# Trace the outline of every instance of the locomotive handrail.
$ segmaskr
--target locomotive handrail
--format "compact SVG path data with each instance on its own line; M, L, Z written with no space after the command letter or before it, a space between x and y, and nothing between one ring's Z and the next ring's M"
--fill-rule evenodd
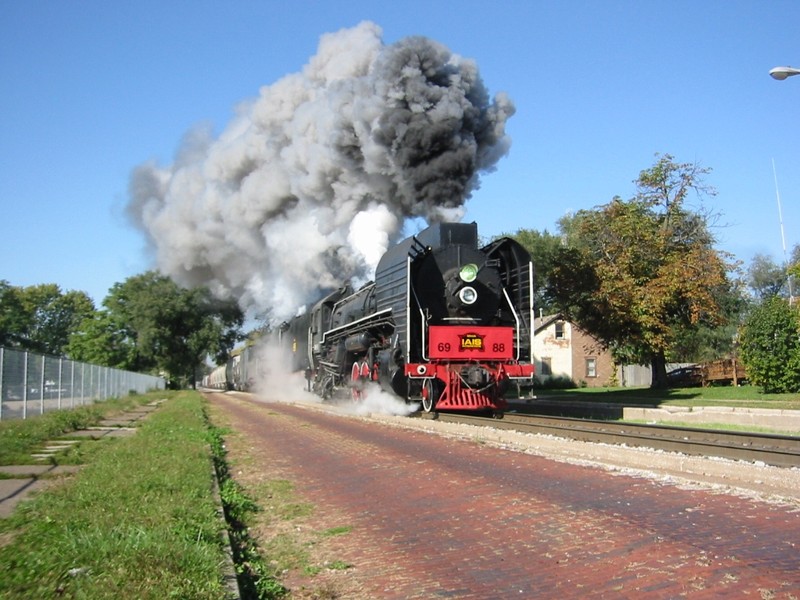
M515 360L519 361L520 355L520 346L519 342L520 336L520 323L519 318L511 300L504 285L502 289L505 298L508 304L515 321L516 336L517 343L515 348L516 352Z
M406 320L405 325L406 330L405 345L405 350L406 354L404 362L409 363L411 359L410 349L411 331L411 295L412 291L419 307L420 304L416 295L416 291L411 284L411 264L416 257L412 258L409 253L406 262L406 282L405 305L405 316ZM425 355L424 332L424 326L423 328L423 341L422 354ZM413 241L418 242L416 235ZM424 323L424 313L423 316L423 321Z
M427 341L427 328L426 326L427 320L424 312L421 307L419 310L421 318L420 322L421 324L421 353L422 359L426 361L430 360L427 351L428 346ZM409 356L406 362L410 362L410 354Z
M529 359L532 364L534 363L533 346L535 315L534 308L534 278L533 261L528 261L528 272L529 278L528 282L529 286L529 302L528 327Z
M336 333L353 330L354 326L384 320L380 318L384 315L391 314L392 310L390 307L377 312L329 330L323 333L322 338L323 343L327 340L328 336L335 337Z
M366 304L369 299L369 292L375 288L375 282L370 282L349 295L340 299L334 303L330 313L335 314L338 308L339 307L351 301L350 300L359 296L364 296L364 308L366 308Z

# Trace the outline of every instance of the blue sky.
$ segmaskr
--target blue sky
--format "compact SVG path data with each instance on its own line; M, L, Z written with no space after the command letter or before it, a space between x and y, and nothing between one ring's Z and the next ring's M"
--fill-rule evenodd
M779 83L768 76L770 67L800 64L800 2L688 1L416 1L385 3L357 1L200 1L73 2L6 0L0 4L0 70L2 74L0 154L0 226L1 278L21 287L45 282L88 292L99 305L112 285L154 266L141 233L128 224L125 214L131 170L149 160L170 164L186 131L203 122L222 132L241 102L255 98L260 88L302 68L316 51L320 36L370 20L381 26L385 45L412 35L428 36L476 63L490 94L506 91L517 107L506 128L514 143L467 203L466 220L476 220L483 237L525 228L556 232L556 222L565 213L632 196L637 173L653 164L655 153L671 153L679 162L697 162L713 170L706 180L719 191L703 205L718 214L718 246L748 264L754 253L766 253L781 262L783 255L773 166L775 162L788 250L800 240L800 76Z

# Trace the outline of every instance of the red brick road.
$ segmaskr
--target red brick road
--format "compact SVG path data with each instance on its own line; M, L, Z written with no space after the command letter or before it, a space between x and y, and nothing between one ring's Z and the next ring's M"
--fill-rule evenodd
M233 395L213 395L213 401L265 462L290 472L298 492L316 505L321 514L341 514L353 528L338 552L360 574L361 598L565 598L588 597L623 598L800 598L800 511L725 494L688 489L482 445L335 415L295 405L253 402Z

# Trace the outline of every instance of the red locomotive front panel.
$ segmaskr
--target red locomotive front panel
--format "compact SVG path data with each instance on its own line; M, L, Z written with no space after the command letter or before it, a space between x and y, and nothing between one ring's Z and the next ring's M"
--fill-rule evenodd
M431 326L428 330L429 341L428 346L428 355L430 360L479 361L512 360L515 356L513 343L514 337L514 327L486 327L463 325L455 326Z

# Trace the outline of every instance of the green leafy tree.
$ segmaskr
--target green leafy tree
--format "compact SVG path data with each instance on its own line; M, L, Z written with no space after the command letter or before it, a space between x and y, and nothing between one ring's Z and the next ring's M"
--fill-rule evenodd
M542 232L526 229L519 229L515 234L504 234L499 237L512 237L530 252L534 268L534 306L537 311L541 310L545 315L554 312L557 308L552 299L548 294L550 275L562 244L562 236L551 234L546 231Z
M753 256L750 266L748 267L747 276L748 285L752 291L757 300L762 301L768 298L781 295L787 290L787 274L785 269L777 264L772 258L764 254L759 253Z
M85 358L93 357L110 361L116 366L132 370L164 373L175 386L194 382L194 371L209 354L219 361L227 355L237 340L241 338L242 312L234 302L216 302L206 288L185 289L180 287L167 277L151 271L114 285L103 303L105 308L104 315L85 321L81 333L73 337L70 349L78 356Z
M753 384L761 386L766 393L791 393L800 392L800 309L796 306L791 306L784 298L772 297L755 307L745 322L740 337L741 357L747 369L748 377Z
M95 308L91 299L86 293L78 291L62 292L57 284L42 284L23 288L10 286L7 282L0 282L0 323L2 344L48 354L61 355L65 353L72 333L77 330L84 319L94 314Z
M733 291L727 276L729 266L723 255L713 248L714 240L708 229L708 217L686 209L688 193L711 194L716 193L702 182L708 170L693 164L676 163L670 155L658 156L654 166L639 173L636 197L628 201L616 197L608 204L563 218L559 224L567 242L560 250L551 275L551 293L563 312L608 346L618 361L652 365L652 387L666 387L666 357L682 333L695 332L702 326L716 327L725 321L723 302Z
M791 265L788 271L790 275L796 278L800 278L800 261L798 261ZM797 294L797 290L795 290L795 295Z
M733 355L738 338L738 330L743 317L748 311L750 304L739 282L733 282L729 288L722 287L717 295L721 310L721 324L717 325L701 323L695 328L676 327L673 332L674 341L666 356L670 362L685 363L693 363L706 362Z
M68 356L74 360L139 372L147 370L144 364L138 363L134 343L128 336L128 331L124 324L107 311L101 310L83 321L77 330L71 335L67 349Z
M29 324L29 317L23 307L20 288L11 285L3 279L0 283L0 345L8 347L23 347Z
M79 291L69 291L62 294L57 285L49 284L26 288L25 292L30 298L29 305L33 313L32 326L29 333L32 348L41 352L60 355L65 353L71 333L77 329L82 321L96 311L91 299L86 293Z

